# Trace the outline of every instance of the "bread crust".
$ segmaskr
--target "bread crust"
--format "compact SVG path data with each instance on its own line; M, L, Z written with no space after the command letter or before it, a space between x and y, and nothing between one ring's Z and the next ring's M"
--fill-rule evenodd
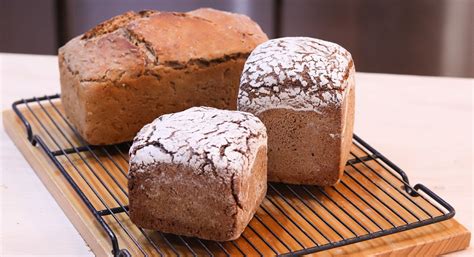
M266 194L267 168L267 137L265 127L261 121L252 114L234 111L219 110L211 108L195 107L179 113L164 115L144 127L135 138L130 150L129 195L130 216L132 221L140 227L159 230L164 232L197 237L210 240L225 241L238 238L245 228Z
M59 63L61 83L61 95L66 115L86 141L91 144L113 144L131 140L141 127L161 114L179 111L195 106L203 105L227 109L235 109L240 75L246 58L253 49L267 38L258 25L245 16L209 9L200 9L185 13L146 11L137 13L129 12L102 23L84 34L75 38L59 49Z
M354 65L351 55L343 48L331 42L305 37L272 39L258 46L247 59L241 79L238 100L238 110L249 112L258 116L266 124L268 136L269 181L297 184L306 184L328 186L336 184L342 176L352 143L355 98Z
M272 109L262 112L258 116L267 127L268 139L268 180L274 182L280 182L292 184L301 184L325 186L336 185L342 177L352 144L352 137L354 114L355 94L354 85L350 85L346 103L322 113L307 111L297 111L289 109Z
M250 176L246 177L235 177L229 184L218 179L196 175L195 171L188 167L169 164L158 164L149 166L145 172L131 172L129 180L129 198L130 218L137 226L148 229L158 230L162 232L195 237L208 240L221 241L228 241L237 239L249 223L265 196L267 188L267 166L266 147L260 147L251 169ZM244 192L248 197L243 198L238 205L233 195L238 195ZM172 178L168 183L164 184L160 177ZM187 180L175 178L177 173ZM193 181L193 186L189 185L188 181Z

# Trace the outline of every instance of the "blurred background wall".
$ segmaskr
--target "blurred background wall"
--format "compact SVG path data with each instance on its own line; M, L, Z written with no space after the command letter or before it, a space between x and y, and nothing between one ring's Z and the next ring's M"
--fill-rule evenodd
M173 11L186 11L201 7L208 7L246 14L259 23L262 28L271 38L285 36L309 36L336 42L345 47L352 53L359 71L372 72L446 76L474 77L474 0L287 0L222 0L218 1L202 0L19 0L0 0L1 33L0 52L30 53L39 54L56 54L57 48L73 37L84 32L98 23L111 17L129 10L153 9Z

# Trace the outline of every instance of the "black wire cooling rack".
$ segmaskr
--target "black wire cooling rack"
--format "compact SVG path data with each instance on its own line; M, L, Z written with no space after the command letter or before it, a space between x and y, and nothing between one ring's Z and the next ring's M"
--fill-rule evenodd
M247 228L239 239L229 242L216 242L146 230L137 227L129 221L128 208L127 176L129 143L109 146L93 146L86 143L65 117L58 95L18 100L11 106L26 127L28 140L35 146L40 147L57 168L87 207L110 240L110 251L115 256L129 256L133 255L154 256L190 256L206 255L211 256L300 255L326 250L404 231L446 220L454 216L455 212L450 205L422 184L410 185L407 175L393 163L360 138L354 134L353 147L341 183L333 187L298 186L275 183L269 183L267 196Z

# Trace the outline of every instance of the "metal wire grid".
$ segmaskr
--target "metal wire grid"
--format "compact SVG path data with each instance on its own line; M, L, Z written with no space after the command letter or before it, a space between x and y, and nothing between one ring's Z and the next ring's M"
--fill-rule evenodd
M210 256L257 255L301 255L329 249L407 230L445 220L454 216L455 212L451 206L422 184L411 186L405 173L381 154L354 134L354 146L341 183L334 187L297 186L273 183L269 183L267 196L246 230L239 239L229 242L216 242L146 230L137 227L129 220L127 182L128 156L129 143L102 147L88 145L64 116L58 95L20 100L13 104L13 109L26 127L28 139L32 144L40 147L64 176L104 230L111 242L111 253L115 256L141 255L146 256L161 255L191 256L206 255Z

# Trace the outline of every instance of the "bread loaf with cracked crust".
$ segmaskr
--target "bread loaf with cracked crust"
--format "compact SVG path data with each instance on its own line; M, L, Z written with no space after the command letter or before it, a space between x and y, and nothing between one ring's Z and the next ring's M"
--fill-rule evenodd
M59 62L61 86L61 97L67 117L86 141L91 144L112 144L131 140L142 127L160 115L184 110L190 107L203 105L226 109L235 109L240 76L245 61L251 51L259 44L268 39L257 24L245 16L211 9L198 9L184 13L151 11L129 12L113 18L97 26L84 34L73 39L59 49Z
M131 220L140 227L181 235L192 236L210 240L225 241L238 238L249 222L266 194L267 182L267 138L265 126L258 118L251 114L237 111L220 110L207 107L194 107L185 111L162 116L144 127L135 138L130 151L129 185L129 204Z
M268 180L296 184L308 184L324 186L336 184L342 176L352 143L355 97L354 64L350 53L336 44L322 40L304 37L290 37L271 40L259 45L250 55L244 67L238 98L238 110L250 112L258 116L267 127L268 139Z

